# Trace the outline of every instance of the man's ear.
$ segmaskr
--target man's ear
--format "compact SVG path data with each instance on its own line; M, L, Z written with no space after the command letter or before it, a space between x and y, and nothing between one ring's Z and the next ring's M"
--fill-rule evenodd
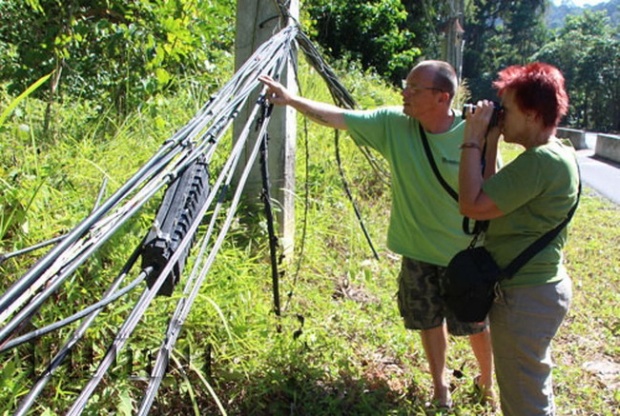
M447 103L449 106L450 104L451 98L449 93L447 92L443 92L443 91L438 94L439 96L439 103Z

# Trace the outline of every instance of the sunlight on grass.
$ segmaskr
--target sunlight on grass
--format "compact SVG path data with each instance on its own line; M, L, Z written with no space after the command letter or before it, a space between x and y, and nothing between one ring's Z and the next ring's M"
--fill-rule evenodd
M284 312L279 318L274 313L267 237L262 213L252 213L236 222L202 288L175 349L175 360L158 396L159 410L179 409L178 415L200 409L202 414L233 414L278 415L293 414L422 415L432 387L418 333L404 330L395 298L399 258L385 248L390 193L382 175L374 170L348 137L340 135L340 148L345 176L380 259L375 260L344 190L336 164L333 131L308 122L306 137L303 117L298 118L295 255L281 264L280 294ZM88 103L68 103L58 112L63 122L48 141L40 140L37 126L41 103L23 101L19 114L8 120L0 133L1 217L7 219L17 206L22 216L0 241L2 253L66 232L91 211L104 178L111 179L105 195L110 195L151 156L168 137L194 113L203 94L193 83L185 94L151 102L121 122L104 115L97 119L87 109ZM620 261L616 251L620 245L619 208L586 188L570 230L565 260L574 284L574 302L554 346L555 378L559 415L609 415L620 406L619 394L602 383L598 375L584 371L584 363L605 359L620 363ZM139 242L157 207L153 202L77 274L67 291L58 293L53 304L40 309L35 325L68 315L99 298L116 271ZM149 356L158 346L179 295L180 289L172 298L157 297L157 307L148 313L133 340L136 346L133 360L120 354L116 372L92 401L91 409L128 409L131 400L140 400L145 384L137 377L128 377L122 366L133 364L137 375L146 378ZM472 383L477 368L466 339L456 338L451 341L448 366L458 415L483 415L492 413L474 402ZM370 74L361 74L356 68L340 68L344 83L354 94L361 108L401 104L400 92L386 86ZM30 351L23 348L6 365L16 376L0 378L0 414L11 408L30 386L27 361ZM123 320L138 294L133 294L118 307L107 309L83 345L92 345L91 365L105 353L104 347L114 335L114 325ZM55 381L57 392L44 397L38 409L42 414L46 408L63 409L76 398L75 388L62 379ZM318 100L332 101L322 80L304 65L299 71L302 95ZM2 290L37 260L40 252L0 264ZM57 347L67 332L37 340L37 357ZM81 365L77 354L73 371L66 370L75 386L92 374L88 366ZM517 146L501 143L504 164L510 161L522 150ZM12 134L19 124L28 124L33 131L25 136ZM302 223L307 222L307 234L301 235ZM27 220L28 232L21 227Z

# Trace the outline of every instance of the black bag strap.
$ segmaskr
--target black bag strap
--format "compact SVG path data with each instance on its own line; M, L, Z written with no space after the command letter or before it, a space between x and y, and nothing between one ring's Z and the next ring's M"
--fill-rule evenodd
M513 277L516 272L541 250L553 240L571 220L579 204L581 192L581 176L579 172L579 180L577 200L568 213L566 218L557 226L540 237L518 255L503 271L503 276L508 279ZM578 172L580 167L576 161Z
M418 121L420 136L421 136L424 149L432 169L436 177L442 186L451 197L458 203L458 194L444 179L439 171L431 151L423 126ZM475 221L473 230L470 230L469 221L469 217L463 216L462 228L466 235L476 235L486 230L488 226L488 221ZM484 150L483 152L483 160L484 158Z

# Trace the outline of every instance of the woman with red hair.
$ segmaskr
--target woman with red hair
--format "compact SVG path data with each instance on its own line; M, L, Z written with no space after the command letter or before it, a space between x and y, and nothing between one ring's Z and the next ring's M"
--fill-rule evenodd
M494 85L498 90L502 106L499 126L488 128L494 109L493 102L479 101L474 111L468 110L459 170L459 203L462 214L477 220L491 220L485 236L485 246L500 267L504 268L523 250L539 237L562 222L578 199L579 173L574 150L569 142L560 141L555 136L556 127L567 111L568 103L563 76L557 68L543 63L533 63L523 66L512 66L500 71ZM552 365L550 349L551 343L567 312L572 295L571 282L562 263L562 250L568 237L565 227L555 238L524 265L512 278L501 280L489 317L496 372L502 411L505 416L555 415L551 373ZM496 155L500 136L507 142L522 145L525 150L510 163L497 171L494 163L487 163L484 175L480 170L481 151L486 148L487 154Z

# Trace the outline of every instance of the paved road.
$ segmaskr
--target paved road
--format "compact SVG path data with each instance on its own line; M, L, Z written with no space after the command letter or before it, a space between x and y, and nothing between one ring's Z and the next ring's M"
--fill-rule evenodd
M583 184L593 189L603 196L620 205L620 164L594 157L594 150L596 139L596 133L586 133L586 139L587 149L577 151Z

